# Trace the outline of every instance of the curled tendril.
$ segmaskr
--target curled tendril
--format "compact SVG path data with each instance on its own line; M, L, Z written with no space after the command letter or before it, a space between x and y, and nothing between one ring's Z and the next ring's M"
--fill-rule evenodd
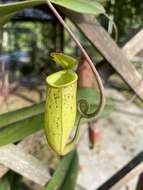
M97 118L99 110L98 111L98 107L94 112L91 113L88 113L90 106L90 105L87 100L83 99L82 99L78 101L77 107L78 111L81 116L82 117L87 119L91 118L95 118L96 117Z

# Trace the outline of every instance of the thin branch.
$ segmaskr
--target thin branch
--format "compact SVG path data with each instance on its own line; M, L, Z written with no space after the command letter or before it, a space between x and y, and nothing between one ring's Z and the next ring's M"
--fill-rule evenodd
M88 114L88 113L81 109L81 107L84 103L84 107L88 108L88 102L84 101L86 100L79 101L78 108L79 113L80 111L81 116L86 118L98 116L101 111L103 110L105 102L104 88L102 82L102 81L92 61L85 50L82 46L78 39L77 38L68 26L64 21L60 15L50 1L51 0L48 0L46 1L49 7L60 22L76 44L78 46L82 53L84 55L92 70L96 79L99 89L100 93L100 102L98 107L96 111L93 113ZM86 111L88 110L87 108Z

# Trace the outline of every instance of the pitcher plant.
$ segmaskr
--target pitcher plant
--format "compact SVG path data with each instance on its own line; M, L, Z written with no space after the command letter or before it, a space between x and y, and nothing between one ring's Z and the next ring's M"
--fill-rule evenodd
M72 70L77 64L77 61L73 58L69 56L65 55L61 53L52 53L51 55L54 61L60 65L65 69L49 75L46 79L46 83L47 87L46 94L46 98L45 119L45 130L48 143L53 150L59 155L63 155L69 152L74 148L75 144L75 137L77 136L75 133L75 136L71 142L67 143L70 136L74 128L76 117L76 111L77 113L76 105L77 81L78 77L76 73ZM78 130L75 132L78 133Z

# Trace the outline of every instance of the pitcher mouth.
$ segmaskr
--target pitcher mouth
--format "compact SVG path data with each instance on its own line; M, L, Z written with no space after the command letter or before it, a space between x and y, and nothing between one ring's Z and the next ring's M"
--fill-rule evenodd
M46 80L47 84L53 87L59 88L60 87L65 87L77 81L78 77L76 73L72 71L62 70L64 71L59 71L53 74L52 74L46 78Z

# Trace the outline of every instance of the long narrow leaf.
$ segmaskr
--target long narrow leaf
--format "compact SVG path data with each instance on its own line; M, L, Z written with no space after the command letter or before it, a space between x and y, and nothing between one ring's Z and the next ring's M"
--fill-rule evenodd
M66 189L71 190L75 190L78 173L79 165L78 155L76 151L75 154L73 158L68 171L64 181L60 189L61 190L68 190Z
M94 0L51 0L51 2L64 7L69 9L80 13L84 13L96 15L100 14L105 13L105 9L104 8L98 1Z
M7 172L0 181L0 190L18 190L20 189L20 185L22 176L21 176L10 170L10 171Z
M7 22L9 21L14 14L15 13L10 13L12 14L9 14L5 16L1 17L0 22L0 28Z
M0 128L0 146L6 145L7 144L16 142L24 138L29 135L33 134L33 133L38 131L39 130L43 127L44 120L43 119L43 113L41 114L35 115L31 117L28 117L23 120L18 121L8 125L6 127Z
M70 153L64 157L63 158L60 162L59 165L52 178L47 185L44 190L52 190L57 189L55 190L60 190L60 188L65 179L66 176L71 163L73 158L75 155L75 151L74 151Z
M17 11L21 10L25 8L28 8L33 7L37 5L41 5L41 4L45 3L45 0L28 0L30 1L26 1L16 2L12 3L0 4L0 15L1 17L4 16L8 15Z
M7 178L5 176L4 178L0 180L0 190L10 190L10 184Z
M0 115L0 128L15 122L18 122L19 120L23 120L28 118L39 113L43 112L44 110L44 102L42 102L38 104L35 104L31 106L16 110L17 111L10 112Z

